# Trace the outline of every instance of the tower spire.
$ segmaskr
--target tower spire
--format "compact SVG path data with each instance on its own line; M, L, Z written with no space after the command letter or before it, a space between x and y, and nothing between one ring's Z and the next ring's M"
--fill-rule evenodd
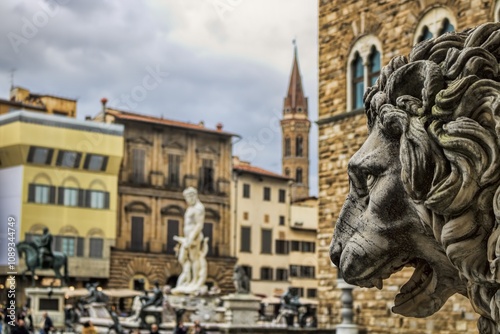
M298 53L297 44L294 38L292 42L294 49L294 56L287 95L284 102L284 112L286 113L290 112L291 113L302 112L307 114L307 101L304 95L299 67L298 62Z

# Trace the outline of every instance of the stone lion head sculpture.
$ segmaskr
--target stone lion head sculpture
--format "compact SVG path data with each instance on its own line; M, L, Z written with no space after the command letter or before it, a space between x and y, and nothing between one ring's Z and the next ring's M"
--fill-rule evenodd
M478 325L480 333L498 333L500 329L500 143L500 24L490 23L459 33L449 33L416 45L408 58L400 56L393 59L384 67L376 84L365 92L364 103L370 135L357 153L351 158L348 167L350 190L338 219L330 249L330 257L348 283L366 287L382 287L382 281L406 266L416 267L413 275L396 296L393 311L406 316L425 317L437 312L451 295L457 293L468 296L474 308L481 316Z

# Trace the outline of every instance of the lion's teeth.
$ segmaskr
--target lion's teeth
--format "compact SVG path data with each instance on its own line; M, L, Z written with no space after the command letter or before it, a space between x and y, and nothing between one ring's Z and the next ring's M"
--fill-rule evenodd
M383 286L383 280L381 279L376 279L375 281L374 279L374 284L377 289L382 290Z

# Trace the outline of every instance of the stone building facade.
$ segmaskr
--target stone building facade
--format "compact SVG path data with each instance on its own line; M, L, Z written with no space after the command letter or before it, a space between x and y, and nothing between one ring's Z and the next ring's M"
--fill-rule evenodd
M362 103L364 89L374 83L381 68L394 56L408 54L414 44L422 40L453 30L461 30L489 21L498 21L499 4L495 1L477 0L433 1L429 0L375 1L364 0L335 2L319 0L319 117L317 122L319 127L319 194L318 271L320 305L318 311L318 319L321 327L328 328L340 322L340 292L337 288L337 271L330 262L328 250L335 224L349 188L347 169L348 160L359 148L366 138L367 130ZM466 298L461 296L453 296L437 314L425 319L406 318L390 312L393 301L400 287L410 278L412 270L404 270L385 281L383 290L359 288L354 289L355 322L370 333L456 333L477 332L476 325L477 317Z
M216 129L210 129L201 124L194 124L174 121L106 108L95 120L100 121L105 116L106 122L124 124L124 154L119 179L118 217L116 243L111 255L111 262L109 287L116 288L149 289L156 280L161 284L175 286L177 278L182 271L175 254L177 242L172 238L176 235L183 236L183 223L186 204L182 193L185 188L192 187L198 189L199 198L205 207L205 222L203 230L204 235L209 238L208 269L207 285L217 285L224 293L233 290L232 273L236 259L230 255L230 191L232 138L235 135L222 130L222 125L218 124Z

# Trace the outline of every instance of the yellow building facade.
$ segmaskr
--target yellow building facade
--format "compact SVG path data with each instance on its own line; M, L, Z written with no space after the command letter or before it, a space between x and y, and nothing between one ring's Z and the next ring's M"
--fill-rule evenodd
M232 213L232 251L238 259L238 265L242 266L251 280L251 292L262 297L271 297L269 301L278 302L272 297L279 297L290 288L294 288L296 293L302 298L317 298L317 284L316 275L317 269L316 246L317 212L317 199L313 198L304 199L298 202L291 202L293 181L288 177L262 169L233 157L233 171L232 186L233 192L231 201Z
M0 193L0 214L2 221L7 221L8 217L14 217L17 223L16 230L17 241L32 240L47 226L54 237L53 250L62 251L68 256L68 268L71 284L99 279L107 279L109 275L110 247L115 245L117 213L117 180L123 153L123 126L119 125L104 124L26 111L14 111L0 117L0 182L2 186ZM52 272L47 270L37 273L40 278L53 276ZM18 272L24 269L24 260L19 260ZM6 258L0 255L0 266L6 265Z

